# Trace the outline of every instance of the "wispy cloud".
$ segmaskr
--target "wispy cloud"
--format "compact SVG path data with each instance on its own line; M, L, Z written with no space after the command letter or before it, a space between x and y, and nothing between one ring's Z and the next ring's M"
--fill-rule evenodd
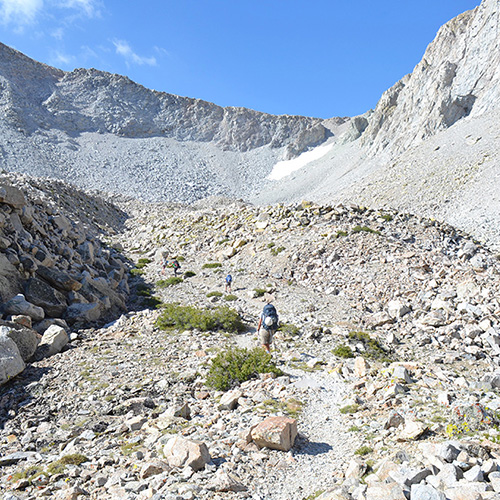
M25 26L31 24L36 18L38 14L43 8L44 5L43 0L0 0L0 22L5 25L12 24L16 25L19 27Z
M156 66L157 62L156 58L153 56L148 57L140 56L134 52L127 41L114 39L113 42L117 54L122 56L125 60L127 64L147 65L152 66Z
M97 0L59 0L57 4L58 7L65 8L78 11L83 14L87 17L91 18L100 16L100 12L101 2Z

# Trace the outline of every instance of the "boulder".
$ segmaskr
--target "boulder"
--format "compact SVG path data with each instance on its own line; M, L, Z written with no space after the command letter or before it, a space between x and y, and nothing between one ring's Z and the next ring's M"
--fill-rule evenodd
M207 446L203 442L186 439L182 436L173 436L163 448L164 457L165 456L169 465L173 467L184 467L189 466L195 471L203 469L207 463L209 463L211 459Z
M40 341L40 336L36 331L18 324L11 322L0 321L0 335L5 335L14 341L19 351L24 362L28 362L32 357L35 352Z
M224 410L233 410L237 407L239 398L242 397L242 392L238 390L233 390L225 393L221 398L219 405L219 409Z
M368 486L366 493L366 500L406 500L403 488L399 484L395 483L382 483L374 485Z
M219 492L237 492L246 491L247 487L239 481L240 480L233 475L221 469L219 469L214 476L210 483L208 489Z
M45 314L43 309L31 303L26 300L23 294L18 294L3 305L4 314L11 315L27 315L37 322L45 318Z
M79 290L82 286L82 284L65 273L54 269L43 266L39 266L36 272L37 275L57 289L64 291L75 291Z
M20 373L25 369L25 364L18 348L14 341L4 333L0 333L0 385L4 384Z
M25 286L25 295L28 301L38 306L43 308L46 314L51 317L61 317L65 311L67 306L65 296L60 292L41 279L35 277L30 279Z
M35 359L41 359L45 357L49 357L60 352L69 342L69 338L65 330L61 327L56 325L52 325L45 331L35 354Z
M430 485L424 484L413 484L411 487L411 494L410 496L412 500L446 500L444 493L436 489Z
M65 314L65 318L70 325L76 322L90 322L97 321L101 317L102 313L101 304L97 302L93 302L91 303L75 303L70 305L67 309Z
M295 419L287 417L269 417L252 429L251 433L252 439L258 446L284 451L287 451L291 449L297 435L297 422Z
M9 260L6 255L0 252L0 301L5 302L17 294L22 292L22 277L17 269Z
M0 202L6 204L15 208L22 208L26 203L26 199L23 192L17 188L14 187L7 184L0 184Z

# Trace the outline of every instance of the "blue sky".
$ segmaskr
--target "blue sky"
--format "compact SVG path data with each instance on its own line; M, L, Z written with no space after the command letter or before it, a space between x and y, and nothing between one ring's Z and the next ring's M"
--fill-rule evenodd
M207 100L223 106L241 106L275 114L296 114L326 118L334 116L354 116L374 107L383 92L407 73L411 72L442 24L459 14L480 4L480 0L350 0L175 0L0 0L0 41L39 61L68 71L82 67L126 75L136 82L156 90Z

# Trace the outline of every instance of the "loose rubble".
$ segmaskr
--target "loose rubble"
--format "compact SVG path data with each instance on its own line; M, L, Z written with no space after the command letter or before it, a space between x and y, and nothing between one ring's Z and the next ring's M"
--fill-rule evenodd
M120 230L110 228L108 244L135 265L126 282L132 293L129 311L107 325L76 323L45 326L43 343L27 358L26 368L0 388L0 490L5 498L185 499L205 498L302 499L307 498L369 500L383 497L406 498L494 498L500 488L500 452L497 411L500 407L500 346L498 262L487 250L450 226L415 216L354 206L319 206L307 203L258 207L216 198L196 206L150 205L115 198L126 220ZM264 375L223 393L204 385L212 357L227 346L255 347L257 318L266 300L274 301L283 327L275 337L273 357L285 375L274 378ZM153 300L207 308L227 303L241 314L249 329L244 333L159 330L154 324L161 312L151 307ZM163 251L180 259L182 279L170 285L160 265ZM1 328L30 330L30 317L5 314ZM232 294L224 294L226 272L233 275ZM0 339L12 339L0 330Z

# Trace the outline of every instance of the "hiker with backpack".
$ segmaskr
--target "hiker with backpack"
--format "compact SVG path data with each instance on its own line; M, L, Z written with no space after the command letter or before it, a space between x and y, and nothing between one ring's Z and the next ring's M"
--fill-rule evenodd
M177 276L177 273L181 266L180 266L179 262L175 259L174 259L171 264L174 272L174 276Z
M227 292L231 293L232 278L231 274L228 274L225 279L225 290L226 294Z
M270 346L272 342L275 333L278 327L279 321L277 312L275 307L271 303L267 303L264 307L258 323L257 329L260 341L263 348L270 354Z

